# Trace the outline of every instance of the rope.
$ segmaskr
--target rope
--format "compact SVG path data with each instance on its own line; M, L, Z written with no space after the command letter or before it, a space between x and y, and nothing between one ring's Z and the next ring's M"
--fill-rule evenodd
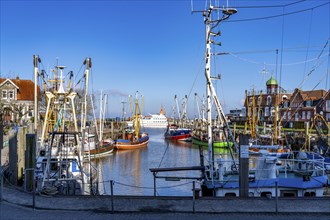
M311 10L324 6L330 3L328 1L327 3L321 4L314 7L309 8L296 11L285 13L284 14L284 10L282 14L268 16L253 18L242 19L234 20L227 20L223 22L241 22L252 21L263 20L273 18L282 17L284 18L286 16L295 14L300 13ZM283 8L287 7L284 4Z
M161 166L162 162L169 147L169 142L167 142L167 146L163 155L159 164L158 168Z
M133 188L148 189L154 189L154 187L138 186L126 184L115 181L112 182L119 184L117 185L120 185ZM156 187L158 188L156 189L164 189L173 188L185 185L190 184L193 182L191 181L189 182L184 183L171 186Z

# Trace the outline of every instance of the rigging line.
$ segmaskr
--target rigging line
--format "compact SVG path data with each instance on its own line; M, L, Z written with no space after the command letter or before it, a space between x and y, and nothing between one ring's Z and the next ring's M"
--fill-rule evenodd
M329 94L330 90L326 92L326 93L319 101L314 107L315 108L319 105L323 103L325 99L324 98ZM292 115L293 117L301 107L302 103L303 105L304 100L299 103L298 107L294 107L296 108ZM311 91L314 91L317 87L324 79L325 77L326 79L326 73L313 88ZM292 108L291 104L293 103L290 103L290 105L285 112L284 111L285 115L287 115L287 112ZM288 121L286 121L283 126L285 126L291 121L289 121L291 118L289 119L288 117ZM281 123L284 117L284 113L281 117L279 121ZM293 99L294 101L297 96L298 94L298 91ZM307 97L305 98L310 98L310 97L307 93Z
M275 63L265 63L244 58L243 58L232 53L227 53L230 55L236 58L245 62L247 62L259 65L264 64L266 64L268 66L277 66L277 63L273 64ZM301 61L290 63L282 64L282 66L291 66L296 65L303 64L307 62L311 62L316 60L320 58L319 57L315 57L313 58L305 61ZM329 55L330 53L330 52L320 57L321 58Z
M158 168L160 167L162 163L167 151L169 147L169 142L167 142L167 146L162 157L160 162Z
M328 63L327 74L328 72L326 84L326 89L328 89L329 75L330 61L330 46L328 47L329 49L328 48L329 54L328 59ZM328 32L330 35L330 24L328 27ZM329 12L330 10L330 3L329 5ZM328 20L330 18L328 15Z
M204 57L203 57L201 62L200 65L200 66L195 76L195 78L193 82L193 84L188 94L188 100L192 92L193 88L194 88L197 81L197 77L198 77L200 73L200 68L201 70L204 61Z
M311 10L324 6L330 3L330 2L326 2L328 3L321 4L314 7L300 10L292 12L284 13L276 15L267 16L254 18L250 18L234 20L226 20L223 22L241 22L252 21L268 19L272 18L283 17L294 14L300 13Z
M280 63L279 82L279 86L282 87L281 81L282 77L283 57L283 53L284 37L284 17L285 19L284 15L282 18L282 22L281 37L281 50ZM285 7L283 7L283 15L285 11Z
M305 1L307 0L301 0L299 1L298 1L286 4L280 5L265 5L249 6L233 6L233 8L242 8L246 9L255 8L269 8L284 7L289 6L300 3Z
M77 75L75 75L74 79L75 83L77 79L83 66L85 65L83 64L81 64L81 65L78 72L77 71ZM76 86L78 84L77 82ZM79 81L80 81L80 80L79 79Z
M306 76L300 84L299 83L298 89L300 89L310 75L314 72L316 68L320 66L323 63L321 62L317 62L314 66ZM323 52L326 47L327 46L330 39L329 37L326 43L325 43L323 48L318 57L318 59L319 59ZM289 108L284 112L287 113L291 107L292 103L291 101ZM295 99L296 98L298 93L296 93L293 99L294 101ZM280 118L280 122L281 122L284 116L284 115ZM288 121L283 125L285 125L290 121Z
M276 80L278 80L277 75L278 77L278 49L276 49L276 58L275 71L275 76Z
M315 106L317 106L323 104L325 100L325 96L326 98L330 92L330 90L328 90L325 94L319 101Z
M225 55L229 53L236 54L246 54L263 53L270 53L275 51L279 49L277 47L276 49L272 49L258 50L240 51L236 52L216 53L212 53L212 55ZM313 46L301 46L293 47L283 48L283 51L290 52L304 52L306 51L300 50L299 49L316 48L325 46L323 45L315 45ZM317 52L321 50L311 50L309 49L309 51Z
M309 46L310 44L311 33L312 23L313 14L313 10L311 10L310 19L309 27L308 30L309 30L308 34L309 32L308 36L308 40L307 45ZM305 62L303 73L303 77L305 74L307 66L307 62ZM305 60L307 60L309 53L309 48L308 46L307 48Z
M325 88L328 89L329 74L330 64L330 46L327 48L329 48L328 59L327 73L326 86Z

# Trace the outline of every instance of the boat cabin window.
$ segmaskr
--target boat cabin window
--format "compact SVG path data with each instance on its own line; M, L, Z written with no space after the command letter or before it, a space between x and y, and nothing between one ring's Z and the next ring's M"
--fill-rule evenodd
M225 197L236 197L236 193L227 193L226 192Z
M280 196L283 197L297 197L297 190L283 190L280 192Z
M314 192L305 192L304 195L304 197L315 197L316 195L316 193Z
M50 163L50 167L51 171L57 171L58 169L58 164L57 160L55 160L51 159Z
M260 196L263 197L271 198L272 197L272 193L270 192L262 192Z

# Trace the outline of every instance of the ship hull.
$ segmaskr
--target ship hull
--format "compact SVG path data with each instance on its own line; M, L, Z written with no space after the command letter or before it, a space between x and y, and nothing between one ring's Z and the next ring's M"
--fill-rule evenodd
M149 137L144 137L135 142L123 139L120 139L116 140L115 147L118 150L132 150L147 147L149 141Z

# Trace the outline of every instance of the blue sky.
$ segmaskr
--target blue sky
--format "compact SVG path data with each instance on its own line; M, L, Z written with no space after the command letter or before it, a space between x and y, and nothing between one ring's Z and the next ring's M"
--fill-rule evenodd
M162 104L165 108L168 115L172 115L171 108L174 103L174 96L177 95L180 103L184 95L189 95L188 115L192 116L197 114L194 92L201 97L206 93L204 72L205 30L202 13L191 13L191 0L147 0L115 1L111 0L95 1L9 1L1 0L1 31L0 35L1 77L17 77L33 80L32 55L38 53L45 68L53 68L58 57L59 64L67 66L67 71L72 70L77 74L85 57L91 57L93 62L91 89L96 93L102 89L109 95L108 114L112 116L121 116L122 101L127 101L127 95L134 95L137 90L145 97L143 110L144 114L158 112ZM266 79L272 74L280 80L283 88L291 90L297 87L306 90L329 88L326 77L329 72L329 44L322 50L330 36L330 5L328 0L246 1L229 0L229 5L237 7L238 13L219 25L222 35L218 40L222 42L222 46L213 48L213 52L227 52L231 54L216 57L212 62L212 75L221 74L222 80L214 82L224 110L241 108L246 89L264 89L264 77L261 72L265 62L267 71ZM206 1L194 0L194 10L204 10ZM219 6L226 5L226 1L221 0ZM276 5L282 7L258 7ZM280 51L276 57L276 49ZM274 18L261 19L270 16ZM275 16L283 14L288 16Z

